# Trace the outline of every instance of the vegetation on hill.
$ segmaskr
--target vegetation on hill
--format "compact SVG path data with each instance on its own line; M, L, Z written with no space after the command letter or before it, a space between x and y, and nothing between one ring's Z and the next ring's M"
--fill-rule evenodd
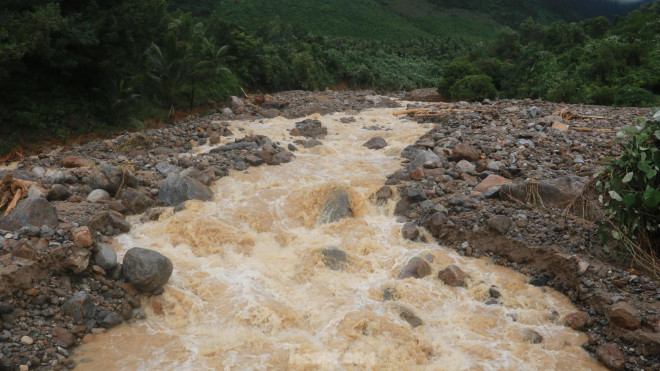
M448 0L388 0L297 2L286 0L253 1L195 0L120 0L109 2L88 2L73 0L6 0L0 3L0 124L0 154L10 151L15 145L45 138L65 138L71 134L137 125L149 118L172 119L177 111L191 111L198 107L215 108L230 95L246 90L260 92L294 89L314 90L344 86L385 91L440 86L441 93L450 99L481 99L485 97L536 97L558 101L624 105L656 105L660 91L660 6L656 2L612 23L604 17L574 23L555 22L567 12L563 2L540 0L503 0L496 3L483 0L452 1Z

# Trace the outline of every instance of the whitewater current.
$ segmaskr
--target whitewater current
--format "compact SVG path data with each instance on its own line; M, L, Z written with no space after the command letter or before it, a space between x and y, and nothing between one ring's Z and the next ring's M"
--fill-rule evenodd
M306 149L299 145L293 162L276 166L262 166L234 172L211 185L216 197L210 202L188 201L184 211L164 213L158 221L140 224L135 218L133 231L112 241L120 257L133 246L157 250L171 259L175 270L162 295L141 300L148 318L116 327L75 351L79 370L526 370L574 370L603 368L580 347L588 337L561 324L565 315L576 310L567 298L550 289L531 286L524 275L496 265L487 259L467 258L437 244L430 235L424 234L426 242L406 241L401 234L402 223L392 215L397 196L383 205L376 202L375 193L385 182L387 175L401 168L400 152L432 127L392 115L394 109L374 109L354 115L356 122L339 121L348 114L314 115L329 130L321 146ZM279 117L260 121L232 121L230 128L237 136L223 139L225 144L242 135L262 134L285 146L296 139L288 133L297 121ZM343 188L349 196L353 217L327 224L317 223L328 194ZM421 279L398 277L403 265L417 255L431 262L432 274ZM452 263L470 275L466 287L449 287L437 278L437 272ZM344 270L330 270L324 263L320 250L331 246L347 252L348 264ZM361 145L374 136L382 136L389 145L382 150L370 150ZM400 314L413 312L423 323L413 328ZM493 285L501 294L498 304L486 305ZM531 343L525 336L531 329L544 337L541 343ZM203 146L193 150L199 156L212 148Z

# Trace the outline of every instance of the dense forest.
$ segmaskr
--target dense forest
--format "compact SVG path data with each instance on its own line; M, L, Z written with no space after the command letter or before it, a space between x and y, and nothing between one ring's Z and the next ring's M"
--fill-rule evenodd
M312 30L277 16L256 22L248 1L186 0L120 0L109 2L70 0L4 0L0 5L0 151L5 154L17 145L45 138L65 138L73 134L141 125L147 119L170 121L177 112L217 108L228 96L246 91L263 92L292 89L367 88L386 91L436 86L447 99L479 99L485 97L531 97L556 101L648 106L660 103L660 3L648 4L624 17L587 19L568 24L560 19L573 19L558 4L540 0L491 2L483 1L422 1L430 7L426 19L410 10L410 2L399 0L370 0L356 3L354 11L330 6L335 3L350 4L344 0L324 1L321 8L297 7L298 11L326 11L357 15L381 9L385 25L360 26L349 18L338 18L332 28ZM348 29L354 36L333 34L332 29ZM449 13L463 24L443 22ZM315 13L297 13L300 19L313 17ZM243 6L243 17L231 11ZM452 7L444 14L439 7Z

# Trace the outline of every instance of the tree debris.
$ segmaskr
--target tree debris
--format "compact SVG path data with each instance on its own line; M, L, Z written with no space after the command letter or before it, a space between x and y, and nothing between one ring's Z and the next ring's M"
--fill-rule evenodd
M29 188L31 185L36 184L35 182L18 179L14 179L12 173L6 173L0 182L0 212L4 211L4 216L7 216L16 206L20 200L27 197Z

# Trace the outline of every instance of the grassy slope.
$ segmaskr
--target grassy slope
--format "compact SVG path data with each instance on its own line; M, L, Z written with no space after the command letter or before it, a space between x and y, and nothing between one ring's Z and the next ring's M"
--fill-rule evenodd
M289 0L223 0L218 3L217 9L225 19L236 21L249 28L253 28L279 17L282 21L303 26L318 35L388 40L407 40L422 37L450 35L472 39L485 39L493 37L502 26L486 15L478 12L456 9L439 9L425 0L416 0L412 6L410 0L321 0L311 1Z

